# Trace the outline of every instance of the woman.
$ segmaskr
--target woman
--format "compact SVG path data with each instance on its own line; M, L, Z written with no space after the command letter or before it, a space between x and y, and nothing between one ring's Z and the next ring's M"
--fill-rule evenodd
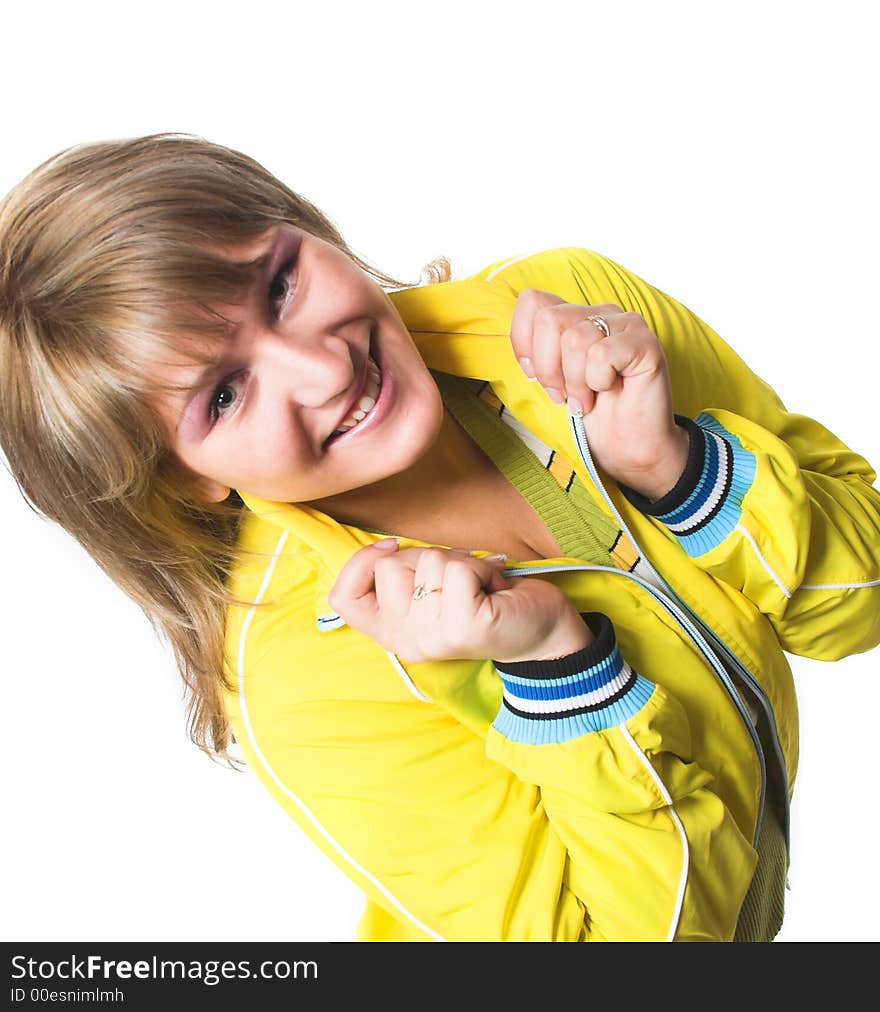
M248 764L299 825L368 895L360 939L767 939L778 932L787 859L788 806L797 766L797 708L784 650L829 660L877 644L880 501L870 466L816 422L793 414L705 324L672 299L599 254L572 247L492 264L465 281L408 288L359 261L322 214L244 155L195 139L163 135L66 151L22 181L0 208L3 404L0 437L14 474L32 503L69 529L170 638L192 695L193 737L206 748L225 755L231 728Z

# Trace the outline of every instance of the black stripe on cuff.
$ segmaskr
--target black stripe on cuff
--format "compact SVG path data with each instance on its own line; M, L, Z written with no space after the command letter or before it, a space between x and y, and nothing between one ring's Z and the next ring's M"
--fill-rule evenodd
M689 436L689 450L685 469L673 488L658 500L653 501L618 481L618 487L625 498L641 512L649 516L662 516L680 507L695 490L702 475L705 461L705 437L702 429L690 418L676 414L674 419L677 425L685 429Z

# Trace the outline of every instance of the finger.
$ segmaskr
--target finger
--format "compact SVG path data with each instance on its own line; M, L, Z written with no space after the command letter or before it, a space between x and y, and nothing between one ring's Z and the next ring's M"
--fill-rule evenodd
M338 606L350 601L357 601L367 596L373 587L373 571L376 561L385 554L396 552L399 547L399 542L386 543L378 542L361 548L350 557L340 570L328 596L328 602L335 610L340 611Z
M508 588L498 585L499 578L504 584L508 583L492 565L479 562L475 565L464 560L452 559L447 564L444 580L442 597L443 614L444 620L453 635L465 634L477 614L484 609L497 607L497 602L493 605L490 599L493 592Z
M504 589L510 589L513 585L513 579L503 574L507 564L506 559L491 562L491 568L486 588L490 593L494 593Z
M545 305L538 308L533 317L533 361L535 374L550 398L556 403L562 403L564 399L564 382L561 359L560 337L571 315L561 310L574 308L572 306Z
M587 353L596 342L609 339L613 327L616 332L621 326L620 321L633 314L627 314L614 303L583 307L587 313L561 336L562 365L567 401L571 412L576 413L579 407L583 414L589 414L595 402L595 391L587 381L586 374Z
M601 315L609 321L622 312L619 308L610 304L592 305L588 306L565 303L560 305L544 305L535 312L533 327L533 359L536 375L554 403L563 404L568 393L563 362L563 336L569 328L583 324L588 315ZM589 322L586 327L598 337L604 336L595 323Z
M479 555L476 553L480 550L475 550L469 553L468 553L470 557L481 561L493 564L501 564L503 569L506 564L508 556L502 553L487 553L483 555Z
M561 338L567 329L583 321L588 312L598 311L598 307L578 305L568 303L554 304L547 303L538 307L533 315L533 361L537 377L546 389L555 389L564 392L565 383L562 365Z
M621 321L626 317L639 315L626 312L619 306L615 304L599 304L586 307L585 320L596 328L603 337L609 337L612 331L619 331L624 328Z
M387 559L380 559L376 566L375 575L376 592L379 622L386 629L398 628L406 619L412 609L414 589L421 581L429 591L440 585L432 574L431 559L440 554L441 549L425 548L414 548L405 555L400 553ZM434 560L433 569L442 571L442 566Z
M536 289L524 289L518 296L511 320L510 338L513 349L522 369L529 379L537 379L534 364L534 342L533 338L535 314L544 306L567 305L564 300L548 292Z
M595 392L587 382L586 375L586 366L588 350L599 341L606 339L603 332L591 321L585 319L579 321L562 334L560 342L562 357L562 367L566 396L569 401L575 400L579 403L584 414L588 414L592 409L595 398Z
M477 562L477 566L471 565L471 569L476 573L484 588L488 592L493 593L504 589L508 589L514 585L512 579L504 575L504 571L507 565L507 556L503 555L499 558L485 558L465 560L471 563Z
M418 553L413 569L413 587L424 583L427 589L442 586L444 570L449 559L473 560L471 553L463 549L445 548L437 546L430 546L426 548L415 549Z
M662 366L664 360L659 344L653 335L638 328L633 328L616 334L591 346L587 354L585 377L588 385L597 393L615 388L621 380L644 374L648 375L656 373Z
M448 558L463 559L465 553L455 550L446 550L435 548L424 549L421 555L409 586L410 609L418 607L418 616L423 617L427 614L433 617L439 616L441 608L441 596L443 589L444 575ZM427 596L416 599L414 593L418 587L423 587Z
M494 590L511 583L510 579L504 576L503 573L507 565L507 554L500 554L493 557L485 556L478 558L472 556L469 561L479 563L474 569L485 582L492 581Z

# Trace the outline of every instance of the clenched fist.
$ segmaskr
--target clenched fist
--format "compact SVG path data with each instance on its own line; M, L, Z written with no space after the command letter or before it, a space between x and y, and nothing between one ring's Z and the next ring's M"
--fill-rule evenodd
M688 434L674 422L670 378L662 347L642 316L613 304L587 305L570 304L549 292L531 288L520 292L511 322L511 343L522 368L529 378L539 380L552 400L561 405L567 400L570 413L582 415L587 438L597 463L613 478L652 500L659 499L673 488L686 467L689 444Z
M358 550L342 568L328 598L330 604L348 623L405 661L456 659L492 659L500 661L544 660L571 654L592 642L594 636L561 590L549 581L538 578L506 578L503 574L503 560L491 562L456 549L414 547L400 550L396 541L385 541ZM414 589L422 584L426 596L414 599Z

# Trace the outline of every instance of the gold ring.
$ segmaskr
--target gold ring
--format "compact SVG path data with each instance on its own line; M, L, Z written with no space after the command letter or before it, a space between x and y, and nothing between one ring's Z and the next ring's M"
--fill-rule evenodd
M594 323L603 333L605 337L610 337L610 329L608 323L602 316L596 315L587 316L587 320Z
M422 583L415 587L412 597L413 600L420 600L435 592L439 592L442 588L435 588L431 590L426 590L426 585Z

